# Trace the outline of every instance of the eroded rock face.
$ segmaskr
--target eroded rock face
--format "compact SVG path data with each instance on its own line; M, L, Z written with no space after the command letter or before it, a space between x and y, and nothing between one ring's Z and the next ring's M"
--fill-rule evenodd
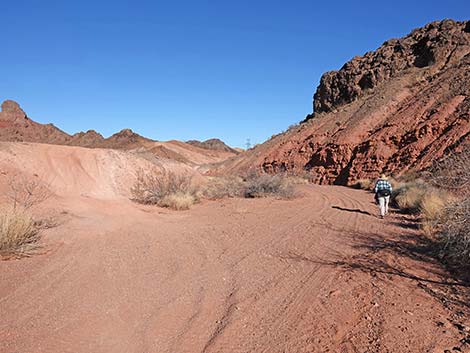
M403 74L408 68L422 68L432 66L437 70L454 63L461 57L468 52L468 44L469 22L457 22L450 20L445 20L441 22L433 22L422 28L417 29L404 38L388 40L374 52L369 52L361 57L356 57L347 63L338 71L327 72L322 76L319 87L314 95L314 111L319 113L332 111L341 106L357 99L368 91L392 78Z
M388 41L375 52L368 53L363 57L356 57L339 71L325 74L315 96L316 112L308 121L277 136L226 165L225 171L239 173L253 168L271 173L279 172L308 173L317 183L345 185L361 178L375 178L382 172L398 175L410 170L421 170L427 167L434 161L470 145L470 22L463 23L446 20L429 24L423 28L415 30L405 38Z

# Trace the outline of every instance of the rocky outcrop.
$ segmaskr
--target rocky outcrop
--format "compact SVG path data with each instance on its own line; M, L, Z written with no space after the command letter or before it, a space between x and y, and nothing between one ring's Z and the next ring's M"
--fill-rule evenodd
M193 140L185 141L189 144L197 147L206 149L210 150L228 152L236 154L240 153L239 152L225 144L224 142L219 139L213 138L214 139L209 139L202 142L201 141Z
M382 172L397 174L425 169L435 160L460 150L470 144L470 24L447 20L432 23L423 28L415 30L405 38L388 41L376 51L353 59L339 71L325 74L315 95L315 113L305 122L245 153L240 157L226 163L223 168L224 172L243 173L251 168L270 172L308 173L314 181L324 184L348 184L359 178L375 178Z
M30 142L43 142L46 140L54 144L65 144L70 137L69 135L57 128L52 124L40 124L30 119L17 103L11 100L6 100L1 104L0 121L0 141L4 141L21 142L25 141Z
M17 103L11 100L7 100L2 103L2 110L0 113L0 141L44 143L96 148L131 149L140 147L152 141L137 134L129 129L125 129L105 139L102 135L93 130L85 132L80 132L73 135L69 135L56 127L52 124L40 124L30 119Z
M433 22L422 28L417 29L404 38L388 40L374 52L369 52L361 57L357 56L347 63L338 71L327 72L322 76L319 87L314 95L314 111L319 113L324 112L329 112L343 105L354 101L379 85L393 78L404 74L407 69L434 66L435 72L455 63L463 56L468 53L468 44L469 22L455 22L451 20L445 20L441 22Z

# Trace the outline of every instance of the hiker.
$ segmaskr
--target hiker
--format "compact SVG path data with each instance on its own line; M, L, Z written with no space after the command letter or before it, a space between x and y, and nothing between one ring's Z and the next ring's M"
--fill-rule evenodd
M374 190L376 202L379 204L380 210L380 217L383 218L388 212L388 207L392 191L392 187L385 174L382 174L380 178L377 181Z

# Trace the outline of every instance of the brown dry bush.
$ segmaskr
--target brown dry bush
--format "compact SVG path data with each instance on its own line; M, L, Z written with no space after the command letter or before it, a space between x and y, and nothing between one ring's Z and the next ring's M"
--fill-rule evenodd
M207 183L204 187L202 191L202 195L206 198L212 200L220 199L228 197L240 197L244 196L245 190L245 184L242 178L235 176L229 176L225 177L211 177Z
M470 267L470 156L470 148L467 147L464 151L458 154L452 155L439 162L436 162L430 170L427 177L430 183L455 195L453 200L448 201L442 211L438 213L431 225L433 233L437 236L441 256L449 262L460 267L466 268Z
M17 175L9 178L8 183L9 188L5 193L7 200L7 206L0 211L0 254L17 257L24 256L31 250L35 249L37 241L39 240L40 226L41 221L35 221L29 213L29 210L48 199L52 194L44 182L39 177L31 178L26 178L25 176Z
M13 209L17 209L28 210L45 201L52 196L52 194L48 186L39 178L27 178L24 176L15 175L8 180L8 184L9 188L6 195L12 205Z
M470 267L470 199L466 199L455 202L447 206L437 225L437 236L439 243L441 256L450 263L458 266L467 268Z
M246 188L244 194L245 197L252 198L257 197L276 196L280 198L286 199L290 199L296 197L294 185L287 178L280 174L271 175L267 174L262 174L257 176L251 175L247 177L246 184Z
M131 189L132 199L136 202L149 205L158 205L162 207L168 207L176 209L185 209L189 208L189 200L192 200L191 204L195 203L196 199L195 195L197 190L194 189L192 183L192 176L188 174L177 174L171 171L166 170L147 172L141 169L137 173L136 180Z
M8 210L3 210L0 214L0 253L11 255L20 256L35 248L35 244L39 238L39 231L33 219L23 211L16 209L10 209Z
M393 204L403 211L410 213L418 213L420 210L420 206L422 201L424 197L429 191L429 186L423 182L419 180L418 181L395 184L396 185L393 190L391 199Z
M432 221L438 219L443 212L446 206L451 203L454 199L451 194L450 194L444 190L440 190L435 188L433 188L423 196L420 203L419 207L422 214L425 220L430 220Z
M426 174L427 180L433 185L437 187L467 196L470 195L470 146L460 153L449 156L441 161L435 162L428 172Z

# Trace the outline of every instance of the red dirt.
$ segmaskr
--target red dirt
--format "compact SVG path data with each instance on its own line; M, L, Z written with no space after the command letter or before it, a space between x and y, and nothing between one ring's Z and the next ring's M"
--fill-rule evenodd
M55 212L61 225L45 231L42 252L26 259L0 262L2 284L0 291L0 352L95 352L369 352L442 352L457 346L466 349L459 341L464 336L454 325L459 317L452 315L449 296L445 306L438 298L449 286L437 283L451 281L439 266L418 252L403 251L420 239L418 232L398 226L404 219L396 214L383 221L378 219L370 194L342 187L306 186L302 189L304 196L291 201L268 199L233 199L215 202L204 202L188 211L179 212L136 205L122 198L104 200L73 196L51 199L42 212Z

